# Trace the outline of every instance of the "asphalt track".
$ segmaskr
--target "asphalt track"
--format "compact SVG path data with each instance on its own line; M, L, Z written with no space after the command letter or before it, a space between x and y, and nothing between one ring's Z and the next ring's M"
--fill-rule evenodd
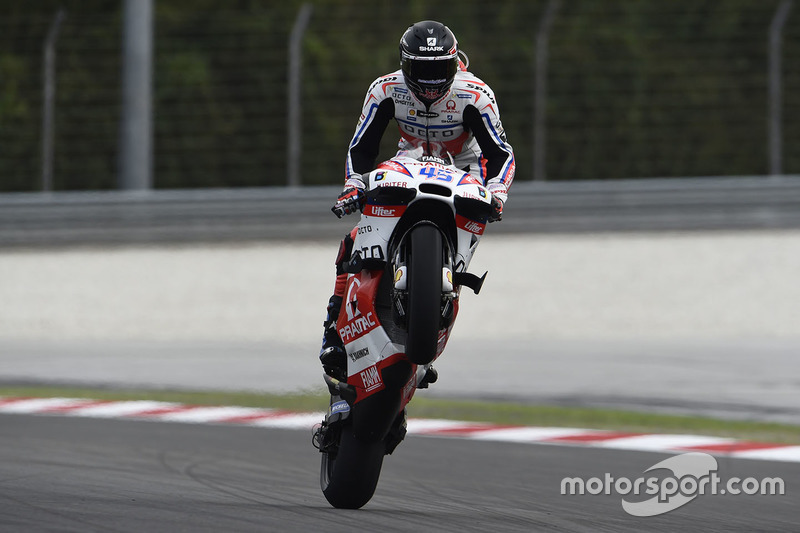
M334 510L327 503L318 488L319 455L311 446L308 431L3 414L0 418L0 531L118 532L163 531L446 531L797 531L800 515L796 491L800 483L800 464L718 458L721 477L782 477L786 483L786 496L705 495L670 513L642 519L624 513L619 495L561 496L560 485L563 477L602 477L605 472L634 479L666 456L662 454L544 445L482 442L411 436L385 461L382 478L374 499L359 511Z

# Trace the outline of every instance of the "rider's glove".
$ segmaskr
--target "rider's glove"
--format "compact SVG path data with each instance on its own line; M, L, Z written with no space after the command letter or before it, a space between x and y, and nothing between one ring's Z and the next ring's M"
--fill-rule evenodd
M493 222L502 220L503 208L508 195L508 190L505 184L496 182L487 184L487 188L492 195L491 208L491 212L488 221Z
M339 218L352 213L362 208L366 200L364 183L359 179L355 178L351 178L346 181L344 190L338 197L336 203L330 210Z
M493 195L491 203L491 212L489 217L488 222L492 222L501 221L503 212L504 202L497 196Z

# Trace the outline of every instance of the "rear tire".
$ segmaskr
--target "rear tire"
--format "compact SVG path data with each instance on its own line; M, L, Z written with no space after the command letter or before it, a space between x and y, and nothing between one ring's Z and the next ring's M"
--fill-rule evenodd
M364 441L356 438L351 423L342 429L338 450L333 459L329 453L322 453L321 474L321 487L327 501L335 508L352 509L358 509L365 505L372 497L376 489L386 448L385 441L371 442Z
M437 350L441 312L443 253L442 235L436 227L427 224L418 226L412 229L407 243L408 248L407 323L406 355L414 363L420 365L428 364L434 359Z

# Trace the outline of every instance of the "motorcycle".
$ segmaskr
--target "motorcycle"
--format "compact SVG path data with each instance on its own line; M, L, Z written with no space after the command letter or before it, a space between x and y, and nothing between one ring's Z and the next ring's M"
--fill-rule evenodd
M440 158L399 155L383 163L366 176L366 197L347 267L346 295L336 324L347 355L346 381L323 375L331 395L327 416L315 430L313 443L322 453L320 483L325 497L332 507L358 509L371 499L377 486L384 456L392 453L406 435L406 407L418 388L425 388L438 377L432 365L445 349L458 313L460 288L466 286L478 294L485 279L466 272L491 213L491 196L480 180Z

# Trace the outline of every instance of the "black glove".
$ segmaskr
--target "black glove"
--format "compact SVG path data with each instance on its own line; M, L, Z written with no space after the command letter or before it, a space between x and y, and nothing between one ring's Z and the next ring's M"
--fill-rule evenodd
M339 218L353 213L359 210L361 210L366 200L366 197L363 189L356 187L346 187L338 197L336 203L331 209L334 214Z
M488 222L492 222L501 221L503 212L504 202L495 195L493 195L491 202L491 212L489 217Z

